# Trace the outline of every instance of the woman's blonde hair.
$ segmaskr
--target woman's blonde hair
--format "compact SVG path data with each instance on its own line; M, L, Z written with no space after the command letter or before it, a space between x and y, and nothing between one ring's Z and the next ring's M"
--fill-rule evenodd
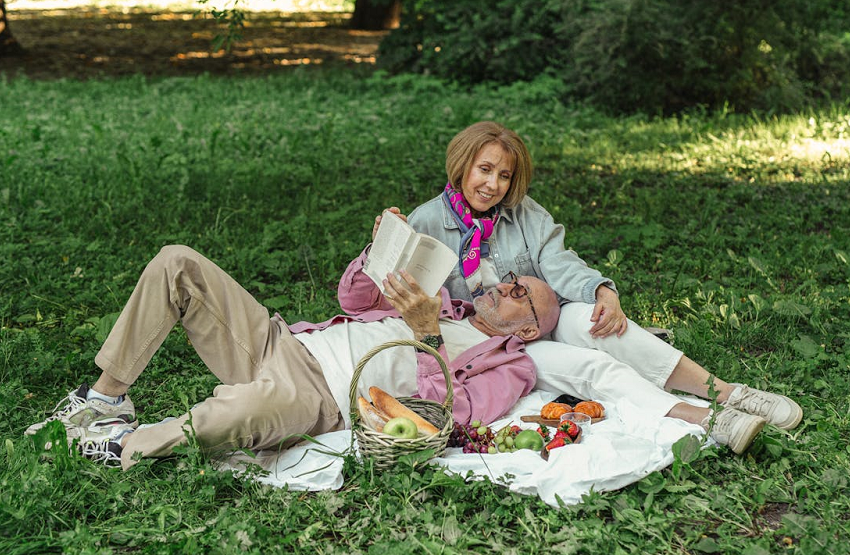
M495 122L483 121L473 124L457 134L448 145L446 153L446 169L448 178L455 190L461 191L463 180L471 168L477 154L486 144L497 143L513 157L514 163L510 186L501 204L509 209L519 204L528 192L533 171L531 157L522 139L513 131Z

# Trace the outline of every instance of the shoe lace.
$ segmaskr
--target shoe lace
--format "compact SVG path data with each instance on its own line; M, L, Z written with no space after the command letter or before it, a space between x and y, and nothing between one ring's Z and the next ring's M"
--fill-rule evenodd
M76 390L73 390L69 393L67 398L61 401L55 406L53 414L45 420L47 422L60 419L84 407L86 403L86 400L76 395Z
M95 462L112 463L120 463L121 458L119 454L115 452L117 450L110 449L110 444L114 442L110 438L106 438L99 440L92 440L81 443L80 450L82 456Z
M769 411L770 407L773 403L769 398L758 391L755 391L749 388L743 390L742 394L737 403L738 409L751 414L765 414Z

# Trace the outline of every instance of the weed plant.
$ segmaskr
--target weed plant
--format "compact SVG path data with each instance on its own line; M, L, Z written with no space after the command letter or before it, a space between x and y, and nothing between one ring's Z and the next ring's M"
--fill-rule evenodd
M770 119L698 111L673 118L611 118L589 109L559 104L554 80L461 91L424 76L386 77L312 71L255 79L176 78L38 82L0 79L0 437L0 549L2 553L595 553L849 553L850 507L848 483L850 376L850 116L846 107ZM93 358L146 262L165 244L186 243L218 262L269 308L289 321L325 319L338 312L335 281L368 240L374 215L392 204L406 212L442 190L445 146L456 131L479 119L496 119L518 130L527 140L537 167L531 192L567 229L568 245L620 284L625 312L640 324L673 328L676 345L721 376L797 398L806 413L801 427L789 433L768 427L744 457L716 448L680 454L676 464L617 492L590 493L580 505L555 508L490 484L403 466L390 473L349 466L342 490L308 493L275 489L216 470L193 446L171 460L143 461L127 473L97 466L61 450L40 452L22 430L43 418L69 389L98 375ZM143 423L178 414L210 394L215 384L178 328L132 390Z

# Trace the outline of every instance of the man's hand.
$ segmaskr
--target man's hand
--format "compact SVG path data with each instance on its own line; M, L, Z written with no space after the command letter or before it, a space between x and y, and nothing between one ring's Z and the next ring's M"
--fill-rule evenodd
M405 322L414 333L415 338L419 340L428 335L440 335L439 319L442 302L439 295L432 297L427 296L412 276L406 270L400 270L400 279L389 273L383 283L385 291L385 296L390 303L400 314Z
M375 219L372 232L372 241L374 241L379 226L383 215L378 215ZM406 215L403 215L398 207L390 207L385 209L399 216L403 221L407 221Z
M598 287L596 291L596 297L597 301L592 314L591 320L594 324L589 331L592 337L597 338L603 338L615 333L619 338L626 330L628 325L628 321L620 306L619 299L616 293L604 285Z

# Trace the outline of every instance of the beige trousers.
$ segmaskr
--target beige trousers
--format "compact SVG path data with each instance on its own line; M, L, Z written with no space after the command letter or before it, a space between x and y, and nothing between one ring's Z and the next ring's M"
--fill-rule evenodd
M188 247L168 245L148 264L116 323L95 359L96 364L111 377L128 384L135 382L177 321L181 322L191 343L204 363L222 382L207 399L191 409L192 427L199 444L208 452L225 451L236 448L263 449L275 447L292 434L318 434L343 428L343 419L317 362L302 344L293 337L282 321L270 318L267 310L218 266ZM188 413L179 418L138 430L129 435L122 454L122 466L125 470L135 463L134 454L155 457L170 455L174 446L186 443ZM283 446L296 442L288 439Z

